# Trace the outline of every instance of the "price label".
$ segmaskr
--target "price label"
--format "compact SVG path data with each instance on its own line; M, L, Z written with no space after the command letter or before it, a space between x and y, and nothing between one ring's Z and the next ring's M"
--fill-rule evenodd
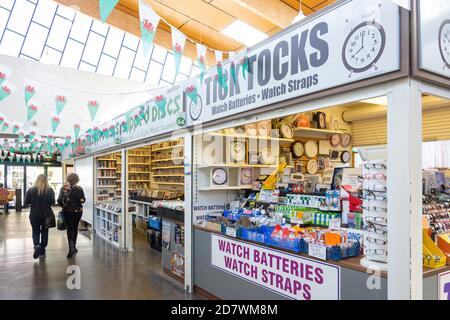
M326 246L321 244L310 243L309 246L308 254L313 257L323 260L326 260Z
M341 228L341 219L339 218L334 218L329 220L329 229L334 230L340 230Z
M303 220L302 218L292 217L291 219L290 217L290 222L293 224L303 224Z
M236 229L228 227L226 227L226 235L232 237L236 237Z

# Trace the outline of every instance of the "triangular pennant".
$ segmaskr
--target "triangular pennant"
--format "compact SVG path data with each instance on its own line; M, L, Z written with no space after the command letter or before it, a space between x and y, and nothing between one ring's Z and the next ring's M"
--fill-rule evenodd
M29 105L28 104L31 98L35 95L36 91L34 87L30 85L26 85L25 90L25 105Z
M142 42L144 55L147 56L150 50L149 50L153 42L154 38L160 19L160 18L152 9L149 4L142 0L139 0L139 10L140 26Z
M248 51L249 50L245 49L243 55L244 56L240 59L239 63L242 69L243 77L245 79L246 79L246 75L249 71L248 53Z
M94 120L97 113L99 109L100 105L98 101L94 100L89 100L87 104L88 108L91 118L92 122Z
M20 129L20 125L19 124L15 124L13 127L13 134L17 134L17 133Z
M217 69L217 73L218 81L219 85L223 88L226 88L227 86L226 80L224 76L222 64L223 56L223 52L219 50L215 50L215 54Z
M159 95L154 98L155 103L158 108L160 118L164 118L166 113L165 109L167 102L166 98L162 95Z
M185 89L185 91L187 96L191 99L193 103L197 105L198 96L197 95L197 89L195 85L193 84L189 86Z
M39 107L33 104L31 104L27 106L27 121L30 121L35 115L38 111L39 109Z
M80 129L80 124L76 123L75 123L73 127L75 138L78 138L79 137Z
M172 37L172 45L173 53L175 61L175 71L176 69L175 78L177 76L179 69L183 52L186 40L186 36L184 34L174 27L171 27Z
M67 98L65 96L61 95L57 95L55 98L55 102L56 106L57 114L58 115L62 112L64 108L67 103Z
M119 1L120 0L100 0L99 3L99 8L101 20L104 23L107 19L107 18L115 7Z
M200 83L203 84L204 74L205 76L206 64L206 46L205 46L198 43L196 44L197 54L197 61L200 71Z
M52 132L55 133L60 123L60 118L58 116L54 116L53 118L52 116L51 122L52 128Z
M3 122L1 130L1 132L3 132L9 129L9 125L10 126L8 122L4 121L6 122Z
M4 100L6 98L10 95L12 91L10 87L6 85L3 85L0 89L0 101Z
M1 71L0 72L0 85L2 85L5 80L6 82L6 73L5 73Z
M229 52L229 60L231 61L230 64L230 71L231 79L232 79L234 84L238 83L237 82L237 73L236 69L237 67L235 62L235 58L236 54L235 52Z

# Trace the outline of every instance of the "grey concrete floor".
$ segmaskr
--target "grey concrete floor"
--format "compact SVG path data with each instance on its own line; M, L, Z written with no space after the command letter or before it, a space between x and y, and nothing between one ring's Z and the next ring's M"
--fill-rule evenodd
M28 212L16 213L12 210L9 215L0 214L0 299L62 299L66 300L85 299L198 299L198 296L187 293L184 289L162 274L161 255L148 247L144 238L137 237L134 252L124 253L113 247L104 241L85 232L79 233L77 246L79 251L75 258L67 261L66 255L68 250L65 231L59 231L54 228L50 230L46 260L33 260L33 246L31 236L31 228L28 218ZM70 265L76 265L80 267L81 281L81 289L68 290L67 281L71 275L65 272Z

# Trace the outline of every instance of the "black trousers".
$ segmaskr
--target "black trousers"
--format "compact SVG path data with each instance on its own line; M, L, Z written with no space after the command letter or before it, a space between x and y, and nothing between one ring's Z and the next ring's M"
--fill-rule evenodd
M44 250L48 244L48 232L49 232L48 228L45 228L45 219L44 217L36 216L30 216L30 220L32 228L32 235L34 247L40 245Z
M78 232L78 227L82 214L80 211L79 213L73 212L64 212L64 220L67 226L67 232L68 242L72 241L76 243Z

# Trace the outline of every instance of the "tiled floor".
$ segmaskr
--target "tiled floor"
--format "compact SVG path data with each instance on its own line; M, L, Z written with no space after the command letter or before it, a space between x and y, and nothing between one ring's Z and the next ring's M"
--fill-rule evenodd
M8 215L0 214L0 299L65 299L69 300L78 299L198 299L198 297L185 292L181 286L175 284L161 273L161 255L154 251L143 241L135 245L135 251L131 253L122 253L97 237L90 238L89 234L81 233L78 238L78 255L70 261L66 259L67 249L65 232L51 229L49 237L49 244L47 248L47 258L42 261L32 259L33 247L31 237L31 228L28 218L28 212L17 213L13 211ZM68 290L67 281L70 275L66 273L68 265L76 265L80 267L81 279L81 289Z

